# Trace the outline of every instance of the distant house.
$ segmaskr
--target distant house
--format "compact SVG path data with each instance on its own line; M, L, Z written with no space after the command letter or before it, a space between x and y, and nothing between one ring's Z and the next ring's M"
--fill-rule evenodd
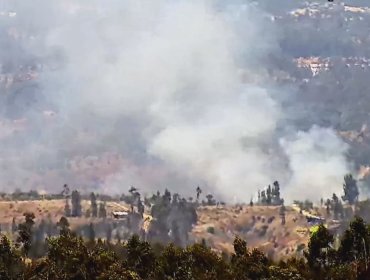
M306 218L308 223L313 224L320 224L325 222L325 219L321 217L312 215L305 215Z
M128 216L128 212L126 211L113 211L112 214L113 218L118 219L123 219L127 217Z

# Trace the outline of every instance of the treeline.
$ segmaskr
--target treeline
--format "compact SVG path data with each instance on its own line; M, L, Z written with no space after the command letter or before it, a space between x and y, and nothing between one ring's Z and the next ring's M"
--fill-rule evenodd
M197 279L202 280L261 280L265 279L280 280L330 279L335 280L370 279L370 263L369 259L370 241L370 227L361 218L357 217L352 221L341 238L339 244L335 244L333 235L322 225L312 234L303 258L293 257L287 260L276 263L269 259L260 250L248 248L246 241L238 237L233 241L234 252L230 255L225 253L219 254L213 251L204 241L185 247L180 247L173 244L150 243L142 240L136 235L132 236L127 242L119 242L113 243L106 240L96 239L92 236L86 240L71 231L67 220L64 216L59 223L59 236L46 238L46 250L44 255L36 258L30 258L29 251L32 245L29 239L34 216L30 214L25 216L25 220L18 229L18 237L14 245L4 234L0 238L0 279L47 279L64 280L69 279L82 280L86 279L107 280L162 280L166 279L187 280Z
M257 204L260 205L282 205L284 204L284 200L280 195L280 186L278 181L274 181L273 186L269 185L268 186L268 187L261 191L258 191L258 197ZM251 199L251 203L252 205L252 201Z

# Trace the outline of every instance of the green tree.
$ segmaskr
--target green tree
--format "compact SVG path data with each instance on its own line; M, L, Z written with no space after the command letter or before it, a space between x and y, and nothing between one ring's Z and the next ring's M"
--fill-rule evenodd
M125 268L123 264L119 262L115 262L117 263L112 264L109 268L96 278L98 279L96 280L144 280L135 272L126 268Z
M0 238L0 279L8 280L17 279L21 279L24 271L24 264L18 251L15 250L12 246L9 239L5 236L3 234Z
M34 221L35 217L36 216L32 213L26 212L28 213L24 213L25 221L22 223L18 225L18 233L17 242L18 242L22 244L22 248L23 254L27 257L32 244L32 233L33 235L32 229L35 223Z
M324 267L328 266L331 260L331 259L328 257L332 255L331 250L332 252L331 246L334 241L333 235L329 233L328 229L324 225L320 224L316 232L312 233L310 240L308 244L308 251L304 253L308 263L311 268L320 270L323 266Z
M267 188L266 193L266 201L267 205L271 205L272 201L272 190L270 184Z
M74 280L83 279L89 279L89 272L92 270L87 268L89 263L90 253L81 238L69 232L69 233L48 239L48 250L46 267L40 269L40 278L35 279L76 279ZM43 277L47 276L48 278L42 278L41 274Z
M91 213L92 217L97 217L98 213L97 199L96 196L94 192L92 192L90 196L91 204Z
M138 273L139 276L144 279L150 279L150 275L154 272L155 264L155 256L151 247L149 243L145 241L141 241L137 235L133 235L128 241L125 247L127 251L127 257L126 261L127 261L128 268Z
M248 250L246 241L237 236L234 240L234 253L231 257L231 263L230 263L234 279L243 280L255 280L267 278L269 274L268 269L268 260L264 254L259 251L255 249L251 252Z
M82 213L81 198L81 197L80 193L76 190L74 190L71 195L72 211L72 217L80 217Z
M228 266L224 259L214 252L208 247L203 244L196 243L186 248L185 253L190 261L187 261L187 263L191 263L191 271L192 279L217 280L231 279L233 274L228 270Z
M171 242L163 251L160 256L158 262L158 268L155 274L155 278L159 280L162 279L171 279L188 280L193 279L192 276L191 269L193 262L190 257L190 255L181 248L176 246Z
M347 174L346 176L345 174L343 188L344 194L342 197L343 201L348 201L348 203L352 205L353 204L358 201L359 192L357 184L357 181L353 178L352 174Z
M58 223L57 224L57 225L60 230L60 235L66 234L70 232L69 226L70 226L68 221L66 217L61 217Z
M353 221L350 222L349 228L345 231L341 240L340 246L338 250L338 255L340 259L343 263L351 261L360 260L369 261L370 241L369 230L363 219L360 217L356 216Z

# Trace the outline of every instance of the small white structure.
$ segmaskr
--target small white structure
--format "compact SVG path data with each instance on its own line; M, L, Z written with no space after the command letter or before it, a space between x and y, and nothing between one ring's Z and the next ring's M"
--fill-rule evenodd
M126 211L114 211L113 210L112 215L115 219L122 219L127 217L128 216L128 212Z

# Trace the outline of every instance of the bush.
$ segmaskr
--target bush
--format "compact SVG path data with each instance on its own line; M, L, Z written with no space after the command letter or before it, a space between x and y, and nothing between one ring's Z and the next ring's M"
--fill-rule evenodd
M207 232L211 234L215 234L215 230L214 227L208 227L207 230Z

